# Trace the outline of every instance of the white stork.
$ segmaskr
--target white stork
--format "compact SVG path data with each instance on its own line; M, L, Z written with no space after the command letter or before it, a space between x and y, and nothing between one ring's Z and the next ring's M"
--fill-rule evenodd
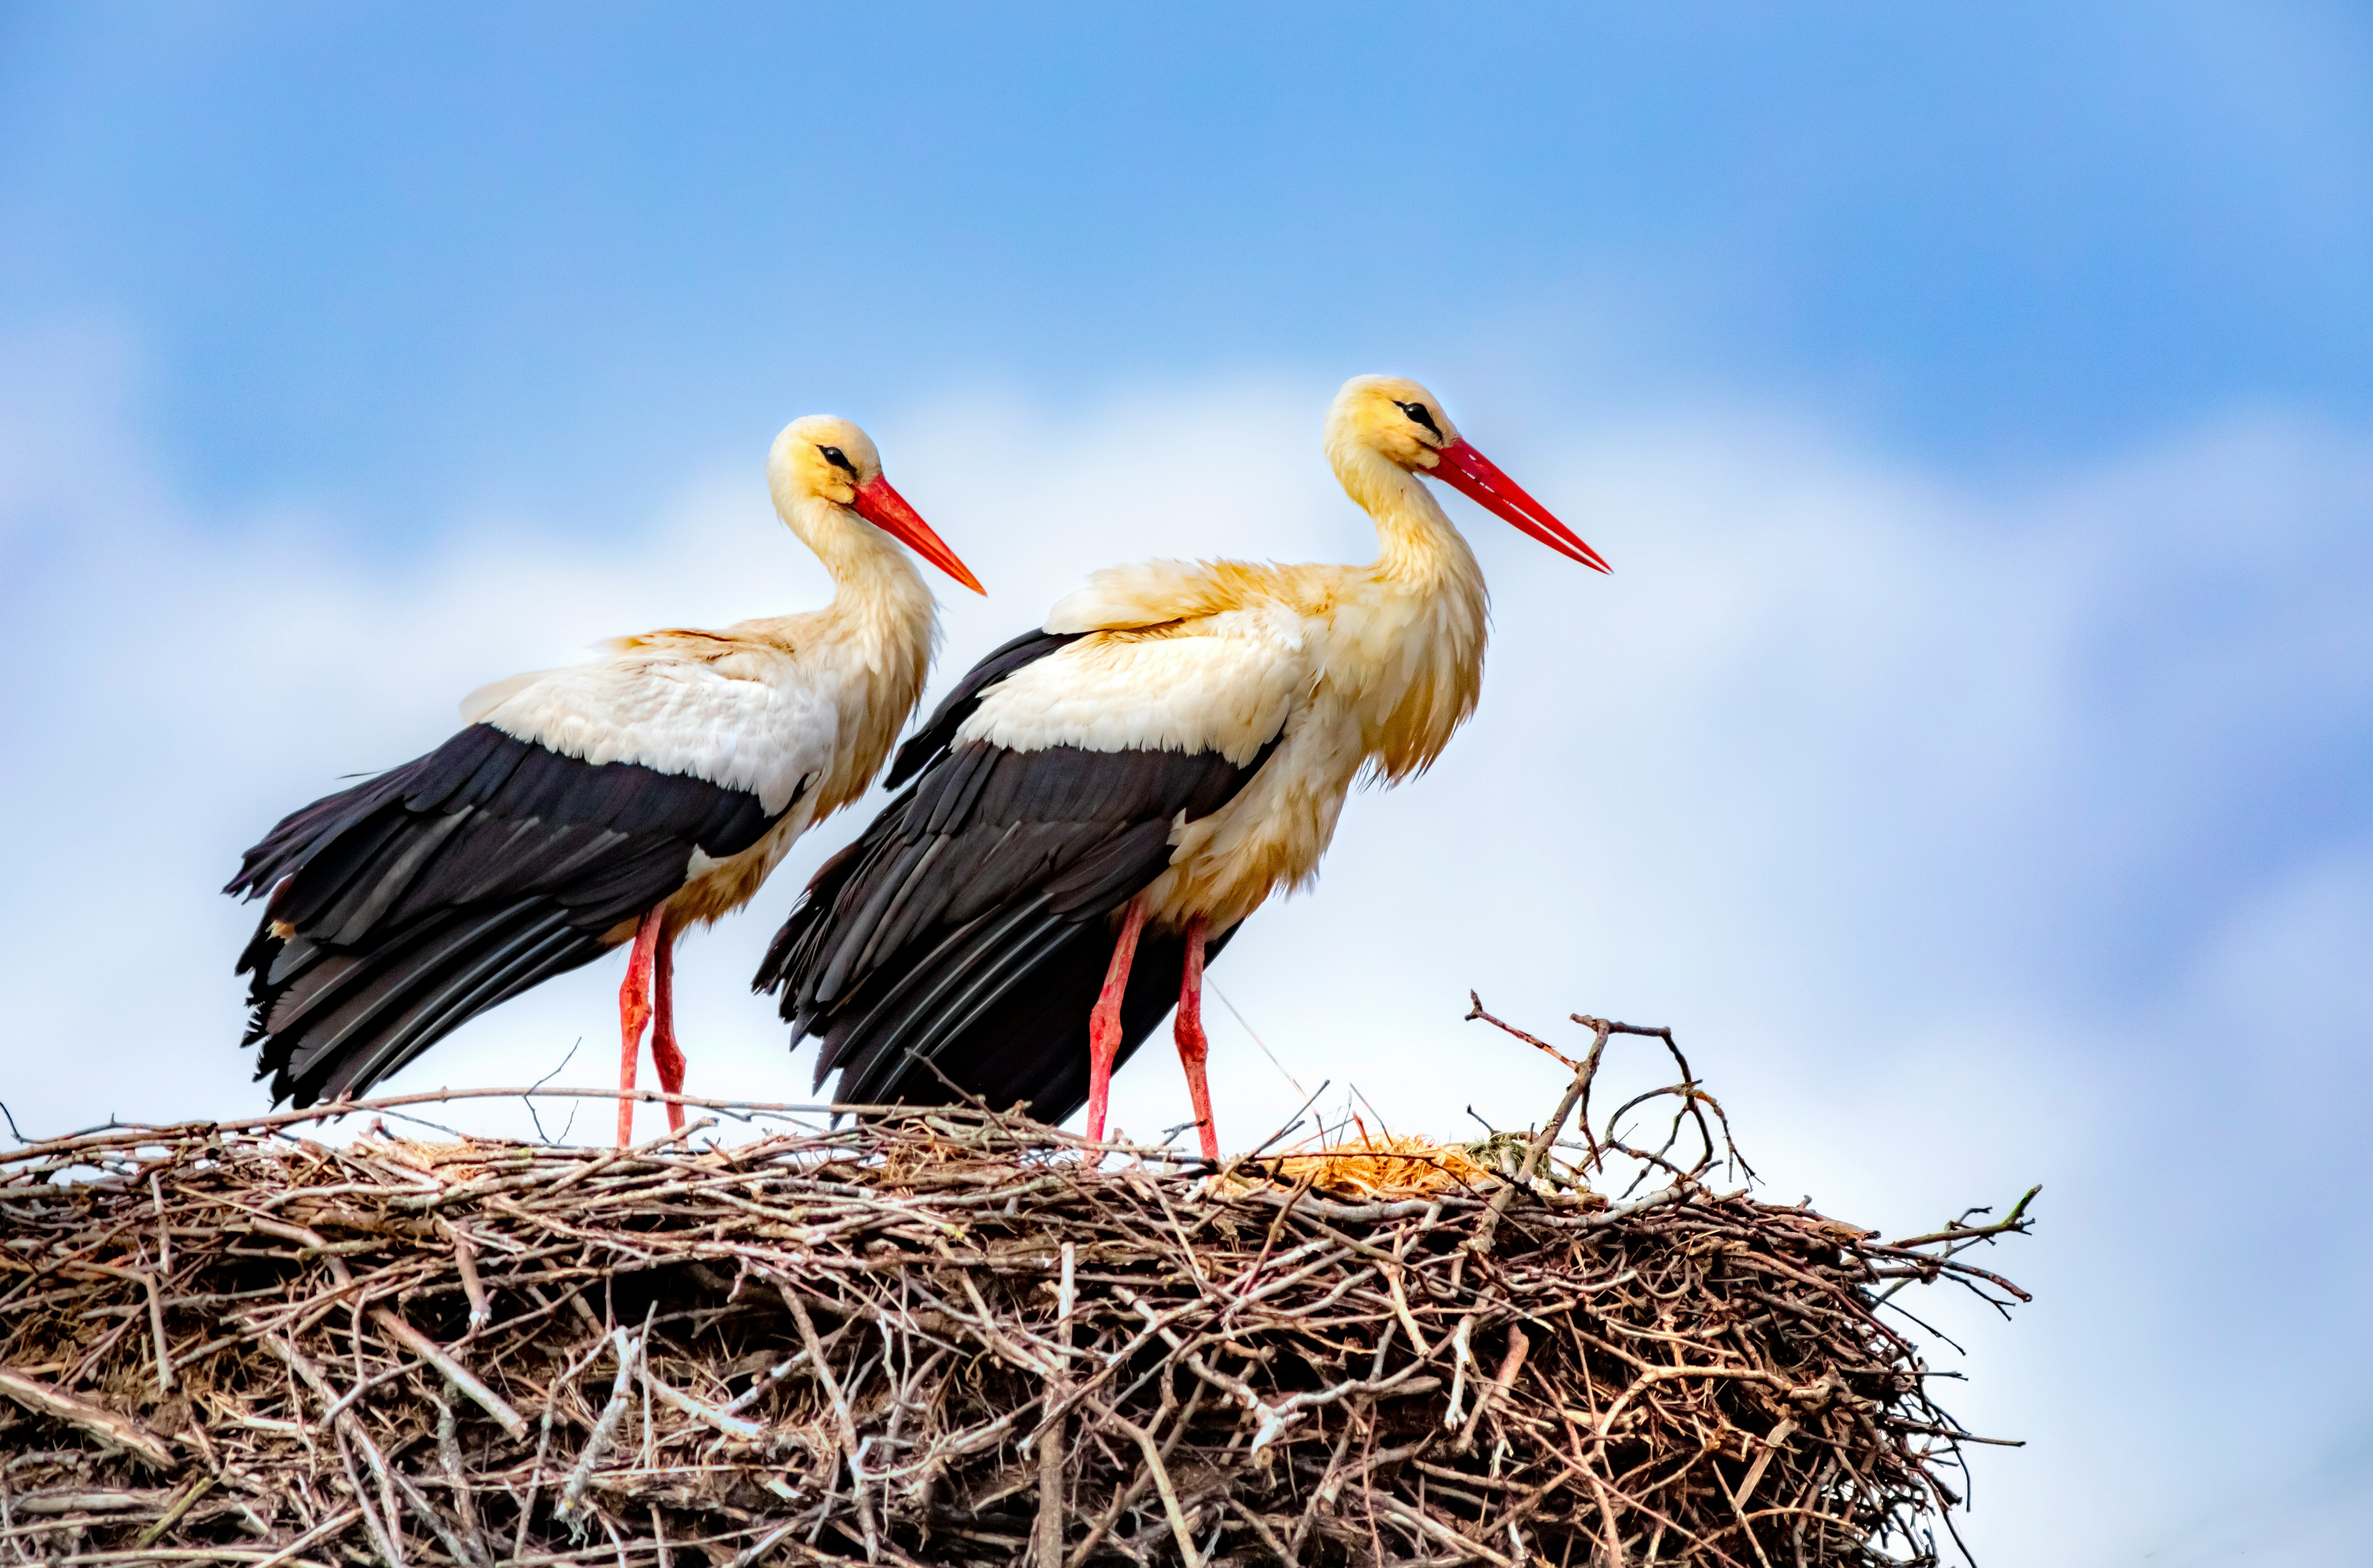
M651 1051L664 1091L681 1094L684 1066L672 1012L672 943L689 924L713 921L749 901L800 834L866 790L920 696L937 633L937 603L898 540L976 592L975 577L883 476L874 443L848 420L810 415L785 427L768 455L769 489L784 523L824 561L836 590L825 609L708 630L668 629L618 638L593 662L518 675L473 692L461 706L467 727L429 755L292 813L246 856L227 894L271 897L238 969L252 976L248 1044L261 1045L258 1074L298 1106L361 1094L476 1013L620 944L633 944L620 999L622 1050L618 1142L629 1141L641 1032L656 1017Z
M1053 608L1042 629L1006 644L974 668L898 755L887 783L906 786L859 838L822 869L774 942L757 986L779 989L794 1039L823 1036L816 1082L844 1069L838 1098L852 1105L943 1100L951 1087L1058 1123L1086 1102L1090 1137L1102 1137L1109 1077L1176 1000L1175 1035L1206 1157L1218 1158L1199 1012L1202 966L1268 897L1313 877L1351 785L1364 772L1391 782L1428 767L1477 704L1486 636L1487 593L1475 556L1421 478L1444 480L1552 549L1603 572L1602 558L1460 437L1432 394L1409 380L1366 376L1347 383L1329 410L1325 447L1338 478L1377 526L1379 556L1367 567L1160 561L1104 570Z

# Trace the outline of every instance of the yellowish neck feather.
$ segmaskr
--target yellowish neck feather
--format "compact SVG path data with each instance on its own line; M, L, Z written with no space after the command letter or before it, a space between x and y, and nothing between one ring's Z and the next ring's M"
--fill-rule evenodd
M1488 627L1488 591L1472 551L1422 480L1361 443L1330 442L1329 458L1347 493L1370 513L1377 530L1380 551L1366 575L1379 594L1376 613L1385 620L1362 704L1371 768L1389 781L1429 766L1477 706Z
M842 727L835 769L819 788L814 815L821 817L862 794L886 759L891 746L918 700L939 638L936 602L913 562L896 542L853 513L821 497L805 497L780 507L785 521L817 555L836 585L833 602L808 623L824 640L837 642L859 678L844 684L840 695Z
M879 641L893 659L911 645L920 645L926 659L937 632L936 603L912 560L896 542L845 508L810 495L790 501L779 508L787 524L817 556L835 582L836 595L825 614L847 624L860 640Z

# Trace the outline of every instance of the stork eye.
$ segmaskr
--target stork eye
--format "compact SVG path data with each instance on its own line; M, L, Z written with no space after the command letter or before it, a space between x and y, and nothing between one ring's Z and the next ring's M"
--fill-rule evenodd
M853 478L858 474L855 466L841 450L834 446L823 446L818 449L827 462L848 473Z
M1410 420L1425 428L1438 439L1442 438L1442 433L1430 410L1422 403L1409 402L1396 404Z

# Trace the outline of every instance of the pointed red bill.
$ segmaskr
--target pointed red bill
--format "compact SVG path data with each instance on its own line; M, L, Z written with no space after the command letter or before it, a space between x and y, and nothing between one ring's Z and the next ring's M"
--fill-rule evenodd
M1547 546L1605 574L1612 569L1596 552L1464 439L1438 450L1439 464L1426 474L1446 483Z
M852 508L864 519L896 538L960 583L985 596L986 591L962 561L883 476L877 476L857 486Z

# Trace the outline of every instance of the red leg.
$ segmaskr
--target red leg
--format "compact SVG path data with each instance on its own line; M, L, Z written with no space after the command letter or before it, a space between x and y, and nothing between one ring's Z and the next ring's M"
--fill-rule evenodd
M1174 1036L1186 1073L1202 1152L1206 1159L1215 1164L1220 1161L1215 1126L1205 1071L1209 1045L1201 1024L1200 1006L1205 949L1205 924L1199 915L1191 920L1186 937L1186 950L1180 994L1175 1018Z
M661 911L656 907L641 919L631 946L627 972L619 992L622 1051L617 1142L621 1148L631 1143L635 1102L631 1096L636 1088L642 1032L651 1016L652 976L661 926Z
M682 1094L686 1060L676 1041L672 1014L672 935L662 935L657 943L653 971L653 999L654 1019L651 1040L652 1054L662 1089L671 1094ZM681 1133L684 1125L684 1108L672 1101L666 1106L671 1131Z
M1091 1080L1087 1135L1092 1141L1103 1140L1110 1078L1122 1034L1121 1007L1145 915L1141 901L1132 900L1127 908L1102 990L1091 1018Z

